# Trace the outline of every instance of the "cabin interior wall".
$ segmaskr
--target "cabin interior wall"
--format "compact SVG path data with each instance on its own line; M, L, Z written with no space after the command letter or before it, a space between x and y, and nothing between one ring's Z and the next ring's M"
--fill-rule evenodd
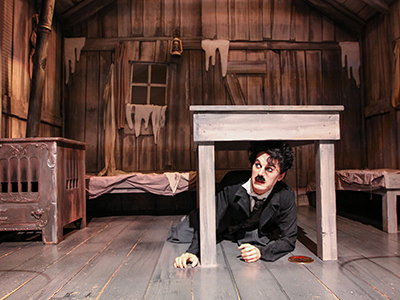
M367 153L367 168L400 168L400 111L400 107L392 104L393 83L399 80L395 78L394 69L395 62L394 55L394 47L396 42L400 37L399 21L400 15L400 2L396 1L390 8L390 14L375 17L367 26L363 40L363 49L364 53L363 57L365 82L365 118Z
M197 170L196 148L192 141L190 105L211 104L281 104L304 105L340 104L346 106L341 118L341 139L336 146L336 168L362 168L365 162L363 137L361 92L353 77L348 78L346 69L343 65L339 46L325 47L343 41L357 41L354 37L311 8L295 0L255 1L197 1L157 0L151 5L145 1L119 1L86 22L70 29L68 36L83 36L98 41L100 49L102 38L105 46L110 37L130 41L133 60L168 63L169 74L166 123L161 132L159 142L155 144L152 134L144 134L136 137L126 127L118 131L116 145L117 168L126 171L160 172ZM66 136L88 142L86 168L89 173L96 173L104 167L104 134L102 93L109 66L113 59L113 50L84 50L66 92L65 102L66 114ZM222 76L220 56L216 55L216 64L205 71L205 55L200 45L201 39L229 39L231 43L248 41L256 45L253 49L230 49L227 78ZM288 177L291 184L303 190L314 180L314 145L295 147L296 157L296 166ZM217 170L249 168L246 150L222 150L216 152ZM168 53L168 42L175 34L183 40L183 53L181 57L171 57ZM265 48L265 42L286 42L288 46L277 49ZM251 71L251 64L265 65L264 71ZM243 97L233 97L230 93L231 83ZM313 42L301 49L296 46L306 42Z
M0 3L1 48L2 54L1 58L2 86L2 116L1 137L17 138L25 137L30 88L32 73L32 58L35 48L36 26L35 20L36 9L34 1L14 0L5 0ZM48 51L48 57L46 67L46 77L43 95L43 103L40 130L40 136L61 136L62 130L61 95L62 85L61 80L62 74L61 53L62 45L61 30L56 20L52 27L52 31L49 36Z
M118 130L115 155L118 169L126 171L185 171L197 169L196 148L192 141L192 122L188 106L196 104L300 104L341 104L345 106L341 123L341 141L336 144L336 168L362 168L368 166L398 166L399 133L395 132L393 124L399 124L398 109L386 114L365 116L362 98L367 106L389 95L371 88L387 90L387 76L375 81L379 63L372 65L364 61L365 94L363 98L354 78L348 78L346 69L341 62L340 47L331 46L342 41L357 40L330 20L302 2L293 0L267 0L247 1L215 0L203 1L155 0L151 1L117 1L89 19L70 28L64 28L55 20L50 39L48 72L45 88L41 130L43 136L64 136L87 142L86 168L89 173L96 173L104 167L104 109L103 92L109 68L115 57L114 48L106 48L110 40L129 41L132 60L168 63L167 111L165 127L161 130L159 142L155 145L153 135L148 133L136 137L126 127ZM33 5L31 1L7 0L2 2L3 15L12 10L12 35L7 37L2 33L2 49L12 49L12 54L2 50L2 73L3 107L1 137L21 137L25 135L27 106L29 95L29 40L32 29ZM232 48L229 53L227 77L222 76L220 56L216 56L217 63L206 71L204 53L200 45L202 39L226 39L232 43L251 42L254 48ZM100 43L98 48L84 49L68 85L64 84L62 58L63 37L82 37ZM296 167L288 178L304 189L314 176L314 150L312 146L296 147ZM388 26L393 37L382 46L373 46L374 35L380 35L370 26L363 42L365 55L390 52L389 47L395 36L394 24L399 8L395 6L391 15L374 22L384 34ZM217 169L241 169L249 167L246 150L222 150L217 152ZM169 41L174 35L184 40L182 57L171 57L168 53ZM265 65L264 71L251 71L254 65ZM390 63L383 61L384 72L388 73ZM384 139L381 144L370 142L376 138ZM388 155L376 155L384 148ZM281 45L279 49L271 47L268 43ZM391 127L391 135L381 134ZM364 150L365 140L369 141L367 151ZM239 97L232 95L232 87ZM397 144L397 148L383 146ZM9 18L4 18L2 28Z

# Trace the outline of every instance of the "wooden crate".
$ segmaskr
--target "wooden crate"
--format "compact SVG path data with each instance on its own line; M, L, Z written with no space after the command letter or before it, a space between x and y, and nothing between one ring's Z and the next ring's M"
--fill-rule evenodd
M26 138L24 139L0 139L0 231L9 231L41 230L44 244L55 244L63 240L63 229L66 225L79 220L81 229L86 226L85 175L85 143L63 138Z

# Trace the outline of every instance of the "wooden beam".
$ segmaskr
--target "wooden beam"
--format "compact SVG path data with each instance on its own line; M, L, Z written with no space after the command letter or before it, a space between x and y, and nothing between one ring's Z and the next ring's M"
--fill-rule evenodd
M380 0L360 0L362 1L374 9L382 13L388 14L390 10L389 7L384 1Z
M115 2L114 0L84 0L70 9L63 13L60 17L63 24L64 28L67 28L79 23L81 23L85 21L102 10L107 7L111 4Z
M334 21L338 25L344 27L348 31L358 35L360 35L366 23L366 21L361 18L351 11L336 1L330 0L303 0L303 1L316 9Z
M229 61L227 71L228 74L265 74L267 71L267 64L263 61Z
M304 42L266 41L258 42L230 42L230 50L335 50L340 49L337 42ZM123 38L87 38L83 51L112 51L121 41L138 41L142 42L147 41L152 41L169 40L172 38L166 37L153 37L149 38L143 37L125 37ZM196 38L182 39L183 43L183 50L201 50L201 36Z
M274 41L266 41L262 42L230 42L230 50L332 50L339 49L339 46L337 42L296 42Z
M231 101L233 105L245 105L247 104L239 82L236 76L236 75L231 74L227 74L225 78L224 77L224 82L228 93L230 97Z
M364 114L365 114L365 118L369 118L372 117L389 113L393 109L390 103L390 101L389 97L385 97L378 100L379 101L374 101L374 103L369 105L365 107Z

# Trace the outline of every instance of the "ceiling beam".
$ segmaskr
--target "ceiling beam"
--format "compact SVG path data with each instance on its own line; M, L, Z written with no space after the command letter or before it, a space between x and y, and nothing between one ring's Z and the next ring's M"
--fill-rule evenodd
M64 27L67 28L85 21L105 8L114 2L114 0L84 0L70 9L63 13L60 17Z
M387 14L389 13L390 9L389 7L384 1L380 0L360 0L362 1L366 4L373 8L374 9L382 13Z
M330 0L303 0L303 1L316 9L328 17L332 20L338 25L344 27L345 31L351 32L355 34L360 35L366 23L366 21L361 18L336 1Z

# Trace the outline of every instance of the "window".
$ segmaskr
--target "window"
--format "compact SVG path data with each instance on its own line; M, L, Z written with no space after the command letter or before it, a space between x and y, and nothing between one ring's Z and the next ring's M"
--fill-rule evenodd
M132 62L131 103L134 104L143 104L162 105L166 105L166 94L167 72L167 64L143 63Z

